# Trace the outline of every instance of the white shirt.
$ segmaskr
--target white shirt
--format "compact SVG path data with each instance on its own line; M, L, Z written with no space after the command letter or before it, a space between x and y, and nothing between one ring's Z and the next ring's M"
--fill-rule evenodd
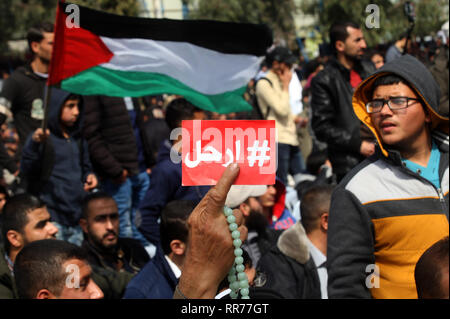
M289 84L289 95L291 108L291 112L295 115L296 115L300 114L303 110L302 97L302 87L297 75L296 71L292 71L292 75L291 80Z
M48 78L48 73L43 73L35 71L34 72L35 74L43 78Z
M165 256L165 257L168 263L176 278L179 279L181 275L181 271L177 265L166 255Z
M326 260L326 256L308 239L307 243L309 248L310 254L316 266L319 278L321 291L321 295L322 299L328 299L327 288L327 283L328 277L326 265L325 266Z

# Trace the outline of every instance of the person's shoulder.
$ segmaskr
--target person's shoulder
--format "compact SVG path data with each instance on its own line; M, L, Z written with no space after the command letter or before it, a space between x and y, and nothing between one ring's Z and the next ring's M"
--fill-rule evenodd
M411 181L407 174L403 173L400 167L394 165L388 160L376 154L366 159L350 171L341 181L336 188L336 193L343 195L346 191L352 194L362 203L366 203L385 198L387 194L387 188L398 189L402 188Z
M266 234L270 240L270 241L275 242L276 242L281 235L285 230L286 229L281 228L277 229L270 227L266 227Z
M131 251L132 252L136 254L137 253L141 254L145 256L148 256L145 249L139 240L133 238L121 237L119 239L119 244L122 249Z
M125 299L136 298L154 298L157 294L161 293L161 289L165 286L166 277L161 271L160 267L155 264L156 260L152 258L141 270L141 271L132 278L127 286L124 296Z
M133 238L125 237L119 237L119 244L122 246L133 247L142 246L138 240Z
M312 78L311 83L311 87L315 86L317 84L325 84L329 82L338 72L337 68L333 63L329 62L322 70L317 73L317 75Z
M5 252L2 247L1 249L0 247L0 276L1 276L5 273L6 273L10 272L8 266L7 262L5 258Z
M365 159L357 165L345 175L343 179L341 180L337 186L337 187L342 188L347 188L348 184L364 175L368 173L371 166L372 165L378 165L374 163L376 163L379 161L385 162L378 156L372 156L370 157ZM370 173L369 175L366 176L370 176Z
M366 74L363 75L366 77L367 77L367 75L371 74L376 71L376 69L374 65L371 61L365 60L364 59L360 61L360 62L362 69Z
M255 86L256 92L257 93L262 89L268 88L269 87L273 87L273 83L276 81L278 81L278 77L277 76L273 71L269 71L263 76L258 79Z
M23 82L24 81L40 79L37 75L35 75L33 71L30 66L31 65L22 65L24 66L20 66L14 70L11 74L11 76L6 80L11 80L19 83L19 84Z
M3 249L0 249L0 299L13 299L15 298L14 283L12 275L5 258L5 254Z

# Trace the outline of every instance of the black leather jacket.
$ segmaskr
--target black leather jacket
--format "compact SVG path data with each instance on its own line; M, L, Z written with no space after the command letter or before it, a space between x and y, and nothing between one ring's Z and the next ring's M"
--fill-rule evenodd
M314 77L311 84L311 90L312 127L317 138L328 144L328 154L333 166L333 171L338 176L343 176L361 161L363 157L360 153L360 148L362 140L360 132L361 123L354 113L352 105L352 101L353 89L350 84L350 71L340 64L336 59L332 59L323 70ZM355 71L364 79L376 70L371 62L363 61L355 67Z

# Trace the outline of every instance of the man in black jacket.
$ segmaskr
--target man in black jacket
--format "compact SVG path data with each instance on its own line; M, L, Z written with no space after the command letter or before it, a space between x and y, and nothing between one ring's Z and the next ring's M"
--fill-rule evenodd
M43 23L38 26L32 28L28 31L27 38L30 52L34 55L30 64L17 68L4 83L0 96L0 104L10 109L13 115L14 123L18 133L20 142L20 146L23 146L28 136L40 126L44 115L43 104L44 89L46 80L48 76L48 71L52 50L54 36L53 25L49 23Z
M120 222L120 236L138 239L146 248L149 244L136 227L135 218L140 201L144 196L150 184L150 179L147 171L148 165L146 161L146 144L140 133L142 128L139 115L139 109L131 98L124 98L101 96L85 96L85 105L84 136L88 142L91 159L95 172L99 175L103 190L113 197L118 206Z
M80 225L83 230L85 238L82 247L87 251L89 264L102 268L118 272L127 272L133 274L138 273L145 264L149 261L149 257L147 253L140 243L136 240L131 238L121 238L119 235L119 215L117 205L113 198L104 192L96 192L86 196L83 206L83 215L80 221Z
M360 122L355 115L352 108L352 97L353 91L362 80L375 70L373 63L361 61L366 45L362 32L357 24L348 22L334 24L330 30L330 39L335 55L328 64L312 81L311 87L312 97L311 102L312 114L312 126L317 138L322 141L327 143L328 147L329 157L339 182L346 173L363 159L373 153L375 148L370 131L365 135L360 132L361 126Z
M327 280L326 255L328 220L328 215L333 185L321 185L312 187L305 192L301 199L301 220L281 234L276 246L261 258L256 269L266 275L267 281L264 287L277 291L285 298L306 299L327 299Z

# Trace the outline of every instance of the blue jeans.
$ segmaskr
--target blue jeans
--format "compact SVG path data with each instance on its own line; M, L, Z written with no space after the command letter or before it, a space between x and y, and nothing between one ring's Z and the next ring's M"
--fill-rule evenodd
M56 234L56 239L61 240L67 241L71 243L76 245L81 246L83 241L83 232L80 226L67 226L60 224L56 222L51 222L58 228L58 232Z
M150 185L150 179L148 174L144 171L134 176L128 177L124 183L120 184L113 183L110 179L103 182L103 187L104 191L112 196L117 203L119 214L119 237L124 237L133 238L139 240L143 246L147 246L149 243L138 230L135 223L136 213L140 202L145 195Z
M301 152L298 146L289 145L289 144L278 143L278 165L276 174L278 178L282 181L284 185L287 185L288 180L287 177L290 173L295 181L299 175L305 173L306 168L302 157Z

